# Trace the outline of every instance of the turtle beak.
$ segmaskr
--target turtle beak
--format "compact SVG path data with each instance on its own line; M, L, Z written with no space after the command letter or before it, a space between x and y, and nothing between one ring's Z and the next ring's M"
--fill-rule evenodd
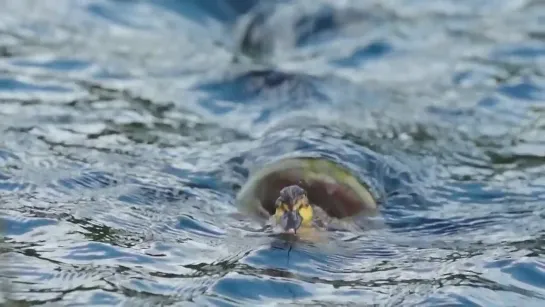
M302 217L300 215L297 211L292 210L290 211L285 211L282 216L280 220L280 223L284 230L288 233L295 234L301 225L302 221Z

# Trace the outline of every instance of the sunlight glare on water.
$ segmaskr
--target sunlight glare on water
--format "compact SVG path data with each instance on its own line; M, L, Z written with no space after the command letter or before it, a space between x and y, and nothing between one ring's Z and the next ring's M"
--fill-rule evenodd
M1 304L83 306L137 305L188 306L326 305L409 306L542 306L545 300L545 3L537 0L454 1L450 0L400 0L378 1L138 0L0 0L0 225L3 235L0 248ZM320 156L342 163L369 186L379 201L383 226L363 232L331 231L324 242L287 242L271 235L238 210L235 198L251 172L276 159L289 154Z

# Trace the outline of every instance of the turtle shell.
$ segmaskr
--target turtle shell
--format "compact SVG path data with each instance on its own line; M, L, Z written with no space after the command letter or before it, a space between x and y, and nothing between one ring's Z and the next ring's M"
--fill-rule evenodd
M244 208L258 214L265 211L271 216L275 210L275 202L282 188L291 185L296 184L305 189L310 202L315 205L320 207L331 217L341 219L362 214L370 216L377 215L377 205L368 188L359 181L345 168L331 161L317 158L288 158L269 164L252 174L237 196L237 202Z

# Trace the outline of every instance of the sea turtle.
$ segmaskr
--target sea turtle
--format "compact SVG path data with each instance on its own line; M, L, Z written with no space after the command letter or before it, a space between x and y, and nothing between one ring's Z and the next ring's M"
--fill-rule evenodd
M296 234L309 228L327 228L333 223L339 225L353 217L360 216L375 216L378 210L377 204L369 189L344 167L332 161L322 158L285 158L266 165L251 175L237 195L237 201L241 209L255 217L270 221L274 226L279 228L282 232Z

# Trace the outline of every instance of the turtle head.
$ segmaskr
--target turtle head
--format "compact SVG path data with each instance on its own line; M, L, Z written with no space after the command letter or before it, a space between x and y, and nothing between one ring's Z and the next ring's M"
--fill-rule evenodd
M313 215L313 210L309 203L306 191L302 188L296 185L292 185L283 188L280 192L280 194L275 203L275 217L277 222L286 232L294 234L297 232L302 225L308 225L311 223Z

